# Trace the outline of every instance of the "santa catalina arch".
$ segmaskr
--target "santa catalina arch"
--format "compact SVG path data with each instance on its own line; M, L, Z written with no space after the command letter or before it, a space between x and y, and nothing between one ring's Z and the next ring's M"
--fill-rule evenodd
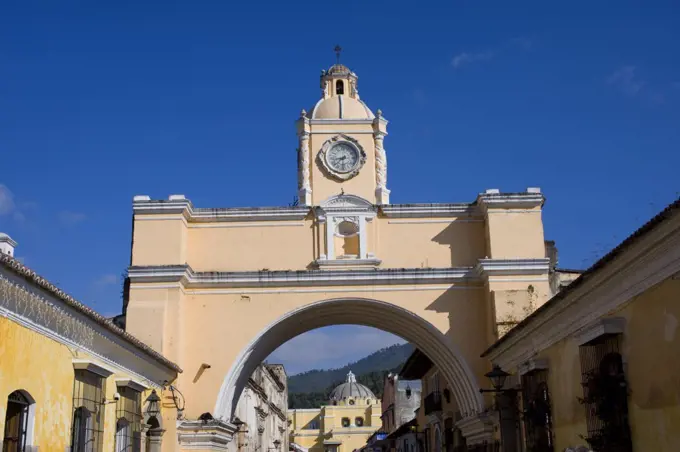
M415 344L437 365L450 383L459 411L461 429L472 443L491 437L482 414L486 403L478 391L490 364L479 356L498 336L550 297L549 261L542 225L543 194L535 187L516 194L487 189L463 202L446 203L392 204L388 187L387 121L380 110L372 111L359 96L356 74L338 63L321 74L321 99L297 119L297 153L290 151L298 163L297 182L299 205L286 207L211 208L196 206L184 195L170 195L167 199L153 200L146 196L136 196L133 205L133 231L129 294L126 309L127 330L185 369L175 385L187 399L182 422L191 422L207 411L223 421L226 436L236 402L251 371L275 348L298 334L326 325L351 323L376 327L401 336ZM175 427L173 418L165 424L171 432Z

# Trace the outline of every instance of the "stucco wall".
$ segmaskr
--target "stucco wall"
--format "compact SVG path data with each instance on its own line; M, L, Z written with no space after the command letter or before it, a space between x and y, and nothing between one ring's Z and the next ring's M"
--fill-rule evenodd
M676 302L680 297L680 281L669 279L634 299L610 315L627 319L622 344L622 355L630 392L628 405L634 450L676 451L680 440L680 362L677 358L680 345L680 332L677 327L680 316L680 305ZM572 339L566 339L537 354L541 358L547 358L549 363L549 385L551 397L556 450L585 443L579 436L586 436L586 416L585 407L579 403L578 398L583 396L578 344Z
M30 409L34 410L33 438L29 445L37 446L39 451L60 451L69 450L71 439L71 426L73 410L74 370L73 359L98 361L81 350L72 349L4 317L0 317L0 432L4 432L4 426L8 395L17 390L22 390L28 393L35 402ZM102 451L109 451L114 449L116 423L116 403L109 403L102 407L104 418L102 438ZM114 394L117 390L116 379L128 379L132 376L119 370L105 380L105 399L112 402ZM173 417L175 411L167 410L166 416ZM142 394L142 402L148 396L149 390ZM170 425L170 436L175 428Z

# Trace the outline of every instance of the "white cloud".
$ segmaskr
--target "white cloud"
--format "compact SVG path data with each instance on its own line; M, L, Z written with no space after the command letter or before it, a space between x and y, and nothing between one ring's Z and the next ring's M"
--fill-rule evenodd
M643 81L637 78L635 74L636 68L635 66L623 66L610 75L607 79L607 84L614 86L628 96L636 96L642 90L646 83Z
M452 59L451 63L454 68L459 68L467 64L480 61L486 61L492 59L494 56L494 52L488 51L487 52L475 53L470 53L464 52L457 55Z
M69 211L61 211L58 216L61 224L65 226L74 226L79 223L86 219L86 215L82 213Z
M0 184L0 215L7 215L11 213L15 210L14 196L7 186Z
M337 368L362 358L382 348L398 343L405 343L403 339L386 332L372 328L353 325L342 325L316 329L301 335L285 343L272 353L266 361L280 363L286 367L287 373L291 375L314 369Z
M118 276L114 274L106 274L95 280L93 284L96 286L100 287L112 285L116 284L120 281L119 280Z

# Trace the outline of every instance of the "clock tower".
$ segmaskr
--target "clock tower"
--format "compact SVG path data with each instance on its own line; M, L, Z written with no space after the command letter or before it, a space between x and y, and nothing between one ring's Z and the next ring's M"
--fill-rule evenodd
M360 197L372 204L381 205L389 204L389 191L387 187L387 163L383 140L386 134L387 121L379 109L375 115L360 98L357 87L357 75L339 62L321 73L321 97L311 111L302 111L297 123L297 132L299 141L298 154L298 192L300 205L317 206L333 196L343 193Z

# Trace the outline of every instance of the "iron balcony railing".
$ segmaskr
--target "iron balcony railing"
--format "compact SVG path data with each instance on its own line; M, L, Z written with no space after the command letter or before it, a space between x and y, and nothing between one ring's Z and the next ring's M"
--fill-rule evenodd
M425 415L429 415L431 413L437 412L442 410L442 402L441 395L439 391L434 391L425 397L424 404L424 411Z

